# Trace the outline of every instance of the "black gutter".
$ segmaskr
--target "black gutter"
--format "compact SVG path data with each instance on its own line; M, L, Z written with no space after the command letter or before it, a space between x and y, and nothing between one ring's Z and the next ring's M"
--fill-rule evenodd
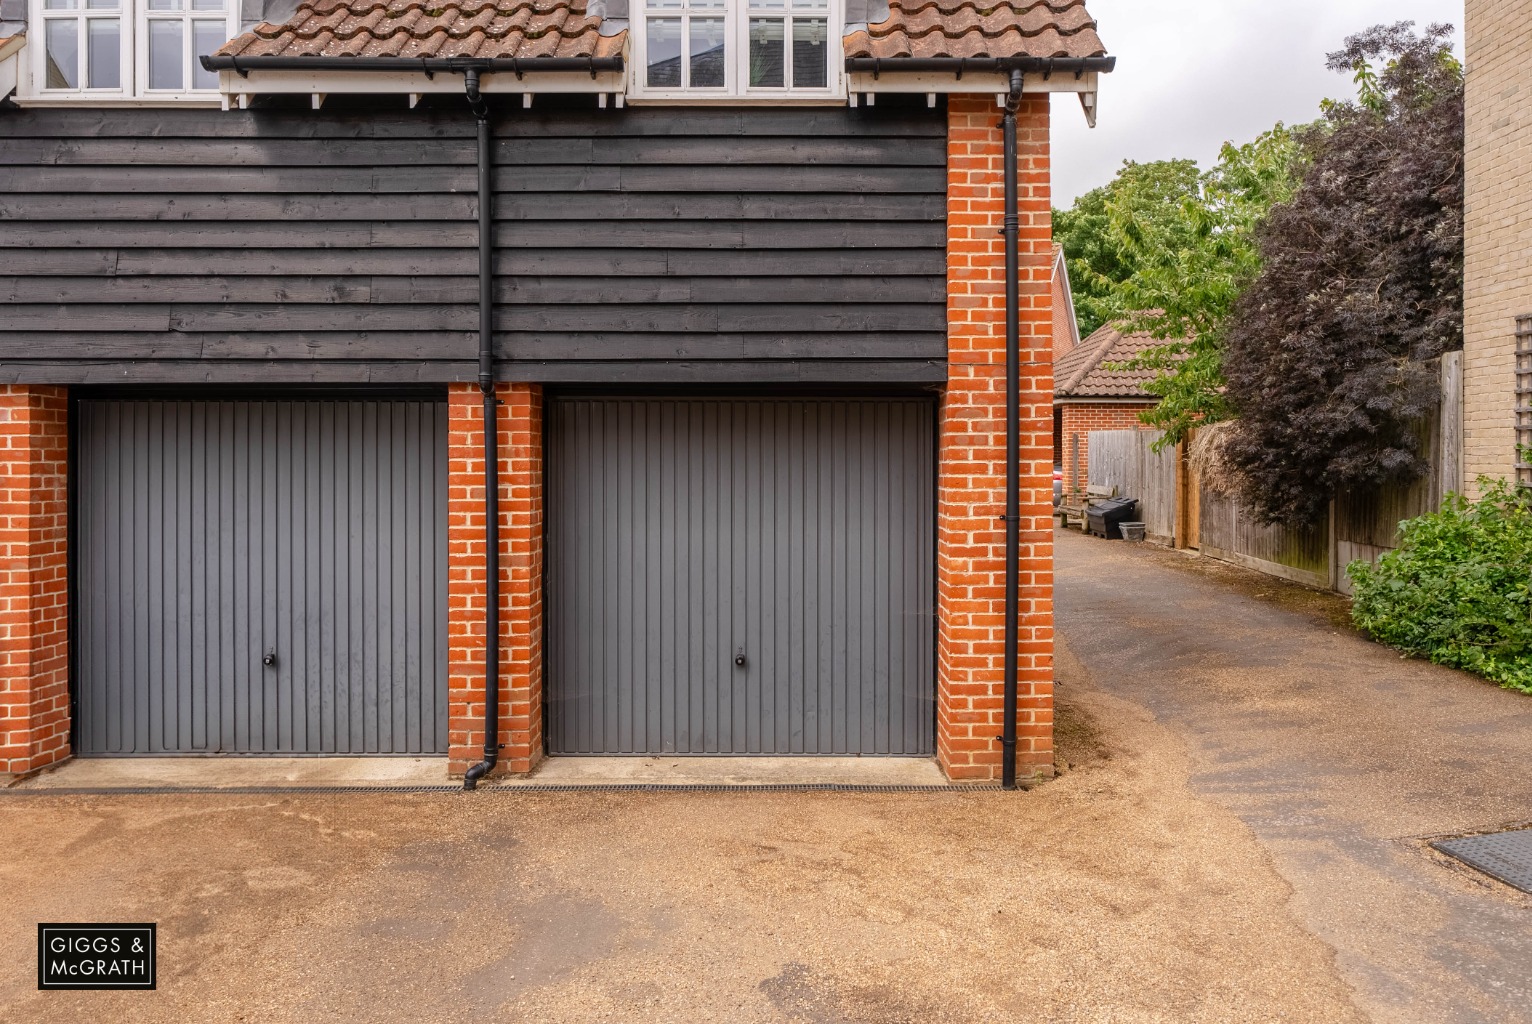
M1078 77L1091 72L1111 73L1115 68L1116 57L1061 58L1020 56L996 58L965 58L947 57L925 58L900 57L896 58L855 57L846 59L846 71L878 75L882 73L954 73L960 78L966 73L1006 73L1039 74L1047 78L1054 74L1072 74Z
M495 395L493 339L494 315L493 295L492 176L493 147L488 105L480 91L480 70L468 69L465 73L465 93L477 122L477 173L479 284L479 359L478 382L483 398L484 468L486 535L485 565L486 585L484 732L483 760L466 770L463 790L475 790L479 780L496 768L499 746L498 729L500 693L499 504L497 401Z
M1010 791L1016 788L1019 610L1018 568L1020 511L1019 506L1019 243L1017 114L1023 95L1024 75L1020 69L1012 69L1002 125L1004 138L1004 224L1006 367L1005 391L1006 403L1005 583L1003 732L1001 738L1003 754L1002 787Z
M430 76L439 73L466 73L472 71L484 74L509 72L518 75L540 72L588 72L592 77L601 72L622 72L625 66L623 57L453 58L385 58L302 56L215 56L199 57L202 67L208 71L233 70L243 76L251 71L283 70L422 73Z

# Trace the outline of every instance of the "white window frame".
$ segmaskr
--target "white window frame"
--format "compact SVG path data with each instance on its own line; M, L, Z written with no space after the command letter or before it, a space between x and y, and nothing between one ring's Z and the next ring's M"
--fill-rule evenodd
M30 52L27 81L19 97L25 102L95 105L119 103L141 105L222 104L217 82L205 89L190 88L198 56L194 28L195 21L223 21L223 43L239 33L239 0L225 0L225 12L191 10L192 0L181 0L182 11L150 11L147 0L120 0L115 11L89 10L87 0L77 0L77 6L70 10L45 10L45 0L29 0ZM88 43L85 28L87 18L114 17L119 21L120 87L106 89L85 87L69 89L47 88L47 21L74 20L81 26L78 44L83 78L88 59ZM174 21L184 26L185 52L183 89L149 89L149 23L153 21Z
M681 8L652 6L648 0L634 0L635 13L629 24L633 55L628 97L630 101L690 104L749 103L778 104L799 102L816 104L843 103L846 98L846 77L841 39L844 33L844 0L829 0L826 8L814 10L802 9L791 0L776 8L765 8L755 0L725 0L722 8L694 8L687 2ZM652 88L648 86L648 22L652 18L723 17L728 49L724 88ZM796 17L823 18L826 22L826 49L827 75L825 88L773 87L750 87L747 78L749 62L749 27L752 17L783 18L787 23L787 40L791 40L791 20ZM683 76L690 74L685 53L687 30L683 28ZM785 70L791 76L790 55Z

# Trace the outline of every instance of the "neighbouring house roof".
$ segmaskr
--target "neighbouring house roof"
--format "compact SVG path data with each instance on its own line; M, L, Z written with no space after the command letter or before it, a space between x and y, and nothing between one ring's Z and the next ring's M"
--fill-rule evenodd
M1112 399L1139 398L1149 401L1157 401L1157 397L1146 393L1144 386L1158 375L1156 370L1127 371L1108 369L1110 365L1129 361L1152 347L1165 344L1163 340L1154 339L1149 332L1122 333L1120 324L1109 324L1099 329L1077 347L1054 360L1055 399L1108 398Z
M1061 246L1055 244L1053 256L1052 300L1053 306L1053 356L1056 361L1078 346L1080 342L1071 286L1065 254Z
M261 23L216 51L221 56L477 57L481 58L608 57L622 55L627 39L626 21L611 20L604 35L599 2L593 14L590 0L448 0L443 6L421 0L302 0L293 16L278 24ZM1106 54L1083 0L1007 0L994 7L986 0L892 0L886 20L856 28L843 39L847 57L1092 57Z
M1084 0L960 0L891 0L889 18L847 35L845 42L847 57L898 58L1097 57L1106 55L1095 21L1087 12Z
M440 5L419 0L303 0L292 17L280 24L261 23L216 51L221 56L475 57L479 58L608 57L622 55L627 32L601 35L601 19L587 14L587 0L450 0Z

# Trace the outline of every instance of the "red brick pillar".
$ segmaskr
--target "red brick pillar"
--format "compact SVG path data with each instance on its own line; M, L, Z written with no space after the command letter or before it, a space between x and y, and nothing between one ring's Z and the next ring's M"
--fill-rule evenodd
M998 780L1001 773L1005 552L1003 523L1005 475L1005 284L1002 228L1004 209L1002 114L993 97L954 97L949 101L948 206L949 379L941 407L938 497L938 760L955 780ZM1029 95L1018 113L1020 210L1021 480L1018 779L1052 774L1053 599L1051 491L1052 427L1052 365L1051 230L1048 97Z
M67 391L55 387L0 386L0 775L21 776L71 756L68 661L66 529L67 515Z
M498 772L528 773L542 757L542 576L543 554L542 391L538 385L503 384L496 386L499 399L500 493L500 759ZM485 527L482 395L475 385L454 385L449 392L449 771L458 775L481 758L483 745L486 578L484 569Z

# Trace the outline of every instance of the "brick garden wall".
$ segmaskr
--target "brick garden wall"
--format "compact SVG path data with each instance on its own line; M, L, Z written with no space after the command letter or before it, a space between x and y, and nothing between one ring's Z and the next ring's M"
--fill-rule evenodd
M1143 429L1152 429L1139 421L1139 414L1155 407L1153 403L1130 404L1086 403L1061 403L1062 421L1059 434L1063 472L1063 487L1066 497L1084 489L1089 483L1089 433L1093 431ZM1074 450L1075 438L1078 438L1078 477L1075 463Z
M938 759L951 778L990 781L1000 776L1003 683L1004 585L1005 366L1002 141L999 107L987 97L953 97L949 102L948 209L949 379L941 406L938 499ZM1051 500L1053 320L1051 294L1051 226L1048 97L1028 96L1018 115L1021 234L1021 466L1023 474L1021 515L1018 758L1020 778L1052 774L1053 584Z
M69 731L67 547L67 391L52 387L0 386L0 775L23 775L69 757Z
M543 553L542 390L535 384L497 385L501 488L500 507L500 761L497 773L526 773L542 758L542 579ZM476 385L454 385L449 392L449 590L449 771L458 775L481 758L483 745L486 578L484 569L485 527L482 397Z
M1466 142L1467 200L1465 234L1464 486L1473 491L1479 475L1510 478L1514 471L1514 364L1516 316L1532 314L1532 61L1532 19L1528 19L1525 0L1468 0L1466 12L1467 45Z

